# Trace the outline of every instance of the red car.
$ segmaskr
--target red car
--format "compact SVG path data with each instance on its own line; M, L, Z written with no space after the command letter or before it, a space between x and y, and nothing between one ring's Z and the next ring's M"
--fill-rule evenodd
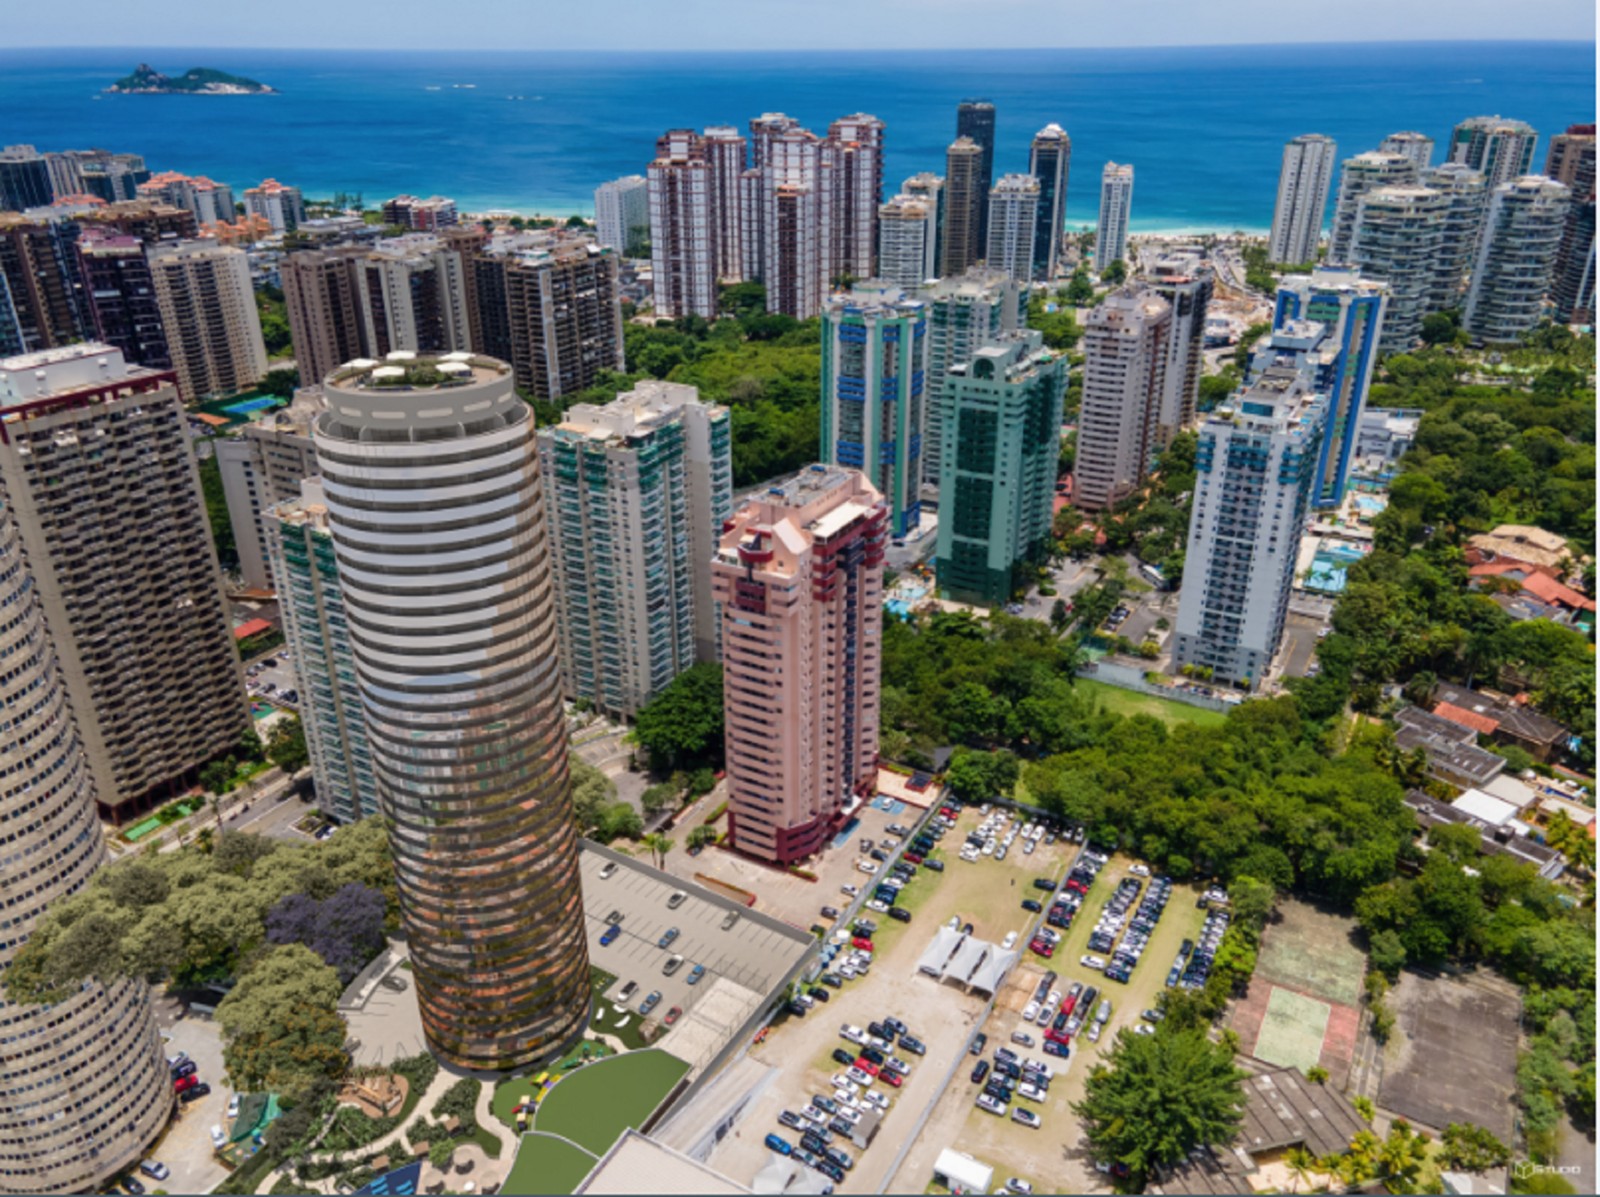
M180 1093L199 1084L200 1080L198 1076L193 1073L187 1076L176 1078L174 1082L175 1092Z
M674 1006L668 1011L663 1020L664 1025L670 1027L681 1017L682 1013L681 1007Z
M876 1078L880 1076L880 1067L863 1056L857 1059L854 1066L868 1075Z
M869 953L873 952L873 944L871 940L858 936L853 938L852 946L857 949Z
M1055 946L1037 938L1030 942L1030 950L1045 958L1049 958L1053 956L1054 947Z
M923 863L924 857L919 854L913 853L905 853L902 859L908 863L919 865Z
M1045 1032L1045 1039L1065 1046L1070 1043L1070 1037L1063 1032L1052 1027Z
M903 1083L903 1077L891 1070L882 1070L878 1078L887 1084L892 1087L899 1088Z
M947 818L952 819L957 818L959 813L955 808L948 806L944 806L940 808L940 813Z

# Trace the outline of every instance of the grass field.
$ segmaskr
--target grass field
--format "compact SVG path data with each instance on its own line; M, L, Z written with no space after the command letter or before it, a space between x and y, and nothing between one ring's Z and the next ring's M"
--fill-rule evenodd
M1267 1016L1254 1049L1254 1055L1273 1064L1295 1068L1303 1072L1319 1064L1330 1011L1328 1004L1282 988L1274 988L1269 1001Z
M597 1155L605 1154L626 1127L640 1127L688 1070L689 1064L663 1051L649 1049L611 1057L587 1066L557 1082L535 1114L534 1130L570 1139Z
M1150 715L1171 726L1184 721L1202 726L1220 726L1225 722L1226 713L1130 691L1094 679L1078 678L1073 686L1098 701L1104 710L1123 716L1141 714Z
M598 1163L597 1157L563 1140L535 1133L523 1135L516 1159L501 1191L510 1194L569 1194Z

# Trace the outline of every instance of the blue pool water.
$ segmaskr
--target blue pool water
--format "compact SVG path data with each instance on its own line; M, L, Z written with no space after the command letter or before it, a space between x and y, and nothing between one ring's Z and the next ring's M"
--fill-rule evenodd
M242 416L261 410L278 406L284 401L274 396L261 396L225 406L222 410L232 414Z
M885 602L885 608L893 615L901 619L909 619L911 611L911 604L904 599L892 599Z

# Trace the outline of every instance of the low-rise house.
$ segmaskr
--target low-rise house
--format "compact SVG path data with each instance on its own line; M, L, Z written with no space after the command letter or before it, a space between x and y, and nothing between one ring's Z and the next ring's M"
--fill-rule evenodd
M1524 702L1442 681L1435 688L1431 697L1433 714L1502 743L1519 745L1538 761L1548 761L1557 754L1569 736L1567 729L1557 722L1528 709Z
M1439 716L1419 707L1406 707L1395 715L1396 726L1395 743L1400 750L1409 753L1419 749L1426 753L1429 777L1460 787L1480 786L1494 778L1505 768L1504 758L1477 746L1475 730Z

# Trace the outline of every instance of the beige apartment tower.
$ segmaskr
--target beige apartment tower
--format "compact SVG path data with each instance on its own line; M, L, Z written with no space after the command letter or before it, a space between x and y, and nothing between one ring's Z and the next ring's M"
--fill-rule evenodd
M133 1167L169 1120L175 1097L144 982L127 978L106 986L88 982L62 1000L45 1005L0 1000L6 1047L0 1067L0 1194L104 1192L118 1173ZM0 970L9 969L41 918L55 904L83 891L107 856L96 813L94 778L86 763L21 538L6 504L0 506L0 650L7 662L0 676L0 700L7 714L0 735L0 829L7 845L6 900L7 935L0 949Z
M985 247L979 238L989 182L983 171L984 148L970 137L960 137L948 147L943 199L943 225L940 275L947 278L961 274L981 260Z
M148 809L190 785L200 766L231 751L251 723L185 417L172 374L127 365L119 351L92 343L0 361L0 492L15 518L92 774L102 816L118 821Z
M267 358L247 258L243 249L202 241L150 246L147 252L151 277L183 401L191 403L210 397L235 394L253 388L267 373Z
M1171 304L1154 291L1128 287L1114 293L1087 315L1083 339L1085 356L1073 496L1075 505L1086 510L1105 509L1133 492L1146 475L1157 444L1168 363L1169 327L1173 317Z
M713 589L721 611L730 844L738 850L783 865L815 854L837 833L854 801L872 796L876 785L880 699L882 579L889 510L882 497L858 471L817 464L750 497L727 523L713 565Z
M276 520L270 509L301 497L301 482L318 474L310 426L322 407L318 389L300 390L291 406L244 425L236 434L213 441L238 558L240 578L247 588L273 589L267 546Z

